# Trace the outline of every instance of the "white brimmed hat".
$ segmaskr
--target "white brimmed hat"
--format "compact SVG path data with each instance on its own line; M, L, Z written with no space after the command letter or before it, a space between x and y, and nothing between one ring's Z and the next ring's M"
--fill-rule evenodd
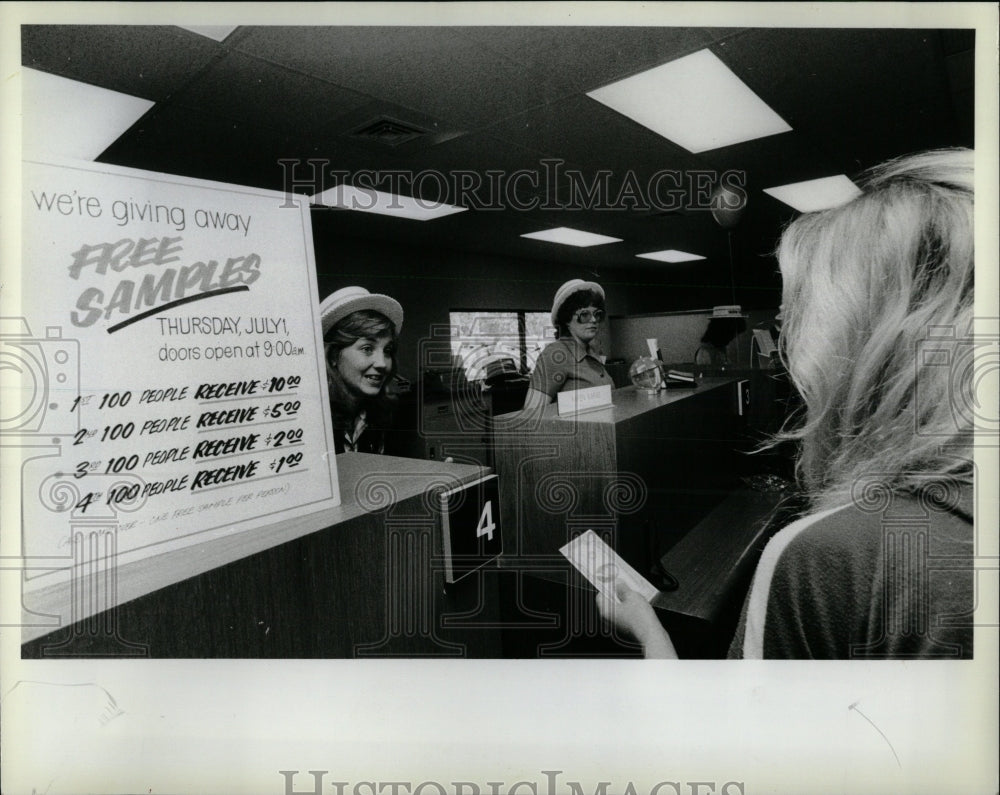
M579 279L572 279L559 287L555 295L551 312L551 319L553 326L557 325L557 315L564 302L574 293L582 291L590 291L600 295L603 300L605 297L605 293L602 287L595 282L590 282Z
M387 295L370 293L367 289L359 286L349 286L340 289L329 295L321 302L320 309L322 328L324 336L338 322L352 313L361 310L374 310L386 316L394 326L397 335L400 333L404 317L403 309L397 301Z

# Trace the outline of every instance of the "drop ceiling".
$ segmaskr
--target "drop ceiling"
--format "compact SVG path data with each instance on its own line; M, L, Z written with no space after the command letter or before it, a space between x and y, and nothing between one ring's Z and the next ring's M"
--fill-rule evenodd
M424 222L338 210L315 210L312 222L326 235L481 253L509 259L652 271L675 266L637 258L640 253L676 249L706 257L703 267L738 262L743 288L773 283L771 251L777 232L795 213L762 189L842 173L851 176L885 158L927 148L973 144L973 31L916 29L763 29L614 27L238 27L220 42L177 26L22 26L22 62L24 66L153 101L152 108L96 158L101 162L281 191L289 161L323 160L352 180L362 171L467 173L487 184L492 171L510 192L499 209L476 209ZM707 47L791 126L792 131L695 155L588 97L587 92ZM568 193L567 179L543 179L557 161L562 172L575 171L587 185L604 174L612 197L631 179L642 187L662 171L722 173L728 169L746 173L747 211L730 234L718 226L706 210L689 207L562 208ZM621 243L582 249L526 239L523 234L564 225L620 239ZM441 190L441 180L425 179L416 194L453 203L460 197ZM539 175L538 186L510 177L520 171ZM311 195L332 184L294 186Z

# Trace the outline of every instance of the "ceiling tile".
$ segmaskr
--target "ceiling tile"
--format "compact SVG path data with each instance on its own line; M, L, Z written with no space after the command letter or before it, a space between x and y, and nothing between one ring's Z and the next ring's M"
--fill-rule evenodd
M482 126L559 96L563 91L543 81L515 63L457 35L451 28L315 27L252 28L237 46L245 51L344 87L463 125Z
M812 139L793 130L792 132L749 141L719 149L703 155L705 162L720 174L728 172L733 175L729 179L740 179L750 192L757 191L772 184L781 184L832 175L842 171L839 159L829 156L824 142L816 146Z
M574 95L562 101L533 109L493 126L489 133L553 157L562 157L577 164L619 170L633 168L638 160L664 165L668 162L679 167L697 164L698 160L669 141L584 95Z
M815 146L849 170L871 165L883 158L955 140L956 126L942 58L939 32L930 30L757 29L729 38L712 49L800 135L808 136Z
M522 66L540 78L572 91L587 91L687 54L704 47L713 40L709 30L696 28L638 27L593 28L589 27L501 27L466 27L454 29L457 34Z
M222 51L220 43L178 27L162 26L70 25L25 25L21 27L23 65L142 98L158 101L166 98L181 87Z
M653 283L651 306L669 291L681 303L694 296L727 294L733 280L742 294L772 304L778 283L772 250L782 226L796 214L758 189L840 172L851 175L885 157L925 147L972 143L972 34L931 30L515 27L240 27L220 43L176 27L28 26L22 29L24 65L155 101L157 105L101 155L103 162L279 190L289 169L278 161L295 160L298 192L315 193L333 186L331 171L340 170L353 182L361 170L438 173L448 182L461 170L484 176L489 169L501 172L502 210L478 209L423 223L343 211L315 211L313 224L324 241L352 238L375 257L389 245L414 251L415 268L424 267L444 248L477 254L469 261L530 261L607 274ZM793 127L793 131L695 156L585 96L583 92L705 47L712 50ZM746 171L749 202L737 226L724 231L690 194L687 178L732 169ZM429 135L395 147L348 138L350 130L382 114L429 130ZM571 226L624 239L622 243L585 249L545 245L518 235L554 226ZM650 179L672 170L683 182L683 209L632 207L628 188L650 189ZM635 254L668 248L695 252L708 259L675 267L635 259ZM606 173L604 207L568 189L571 169L584 192ZM438 199L434 178L409 194ZM560 160L561 177L550 181L553 165L545 159ZM570 203L583 206L562 212L544 207ZM512 183L519 169L538 178ZM308 160L327 161L311 173ZM631 209L613 208L620 195Z
M341 132L334 123L336 118L371 101L369 97L238 52L229 52L214 62L171 99L175 103L196 110L268 127L278 131L298 130L301 134L322 139Z
M101 155L99 162L217 181L278 190L282 183L282 167L277 161L281 153L302 153L303 143L269 129L234 120L193 112L188 108L166 104L156 106Z

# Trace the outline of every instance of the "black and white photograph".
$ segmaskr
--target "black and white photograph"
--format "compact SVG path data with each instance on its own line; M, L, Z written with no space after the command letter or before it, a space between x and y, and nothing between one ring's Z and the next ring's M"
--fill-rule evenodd
M997 298L998 6L972 3L580 3L1 3L3 204L0 216L0 471L2 475L2 740L4 793L335 793L339 795L552 795L996 792L1000 311Z

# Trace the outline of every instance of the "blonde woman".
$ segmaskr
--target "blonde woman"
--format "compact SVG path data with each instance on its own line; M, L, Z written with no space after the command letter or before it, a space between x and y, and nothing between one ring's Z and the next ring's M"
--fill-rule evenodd
M810 499L810 512L776 534L763 552L729 655L739 657L852 658L971 658L973 601L972 438L973 371L961 364L962 340L970 334L973 315L973 152L941 149L891 161L868 173L861 196L841 207L800 217L784 233L777 253L783 281L782 357L807 409L800 427L782 436L800 441L797 474ZM601 611L639 639L649 656L675 656L674 648L649 605L630 589L618 587L619 602L599 598Z

